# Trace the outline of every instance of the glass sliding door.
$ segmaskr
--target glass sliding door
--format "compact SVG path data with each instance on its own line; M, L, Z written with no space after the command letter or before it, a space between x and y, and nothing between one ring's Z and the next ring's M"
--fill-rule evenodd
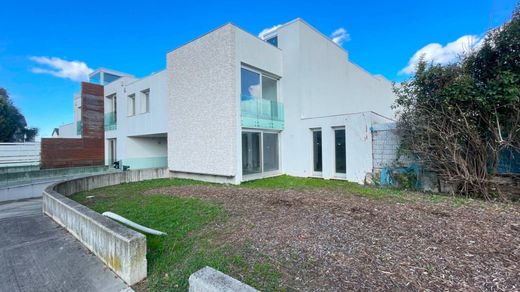
M335 172L338 174L346 174L346 146L345 129L336 129L334 130L335 136Z
M259 173L262 171L261 166L261 140L260 133L256 132L242 132L242 166L243 174L250 174Z
M244 131L242 134L242 171L244 175L259 174L267 172L274 172L280 170L279 153L279 133L260 132L252 131Z
M321 173L322 171L322 134L321 130L314 130L313 133L313 171L316 173Z
M271 171L275 171L279 169L278 144L278 133L263 133L263 171L266 172Z

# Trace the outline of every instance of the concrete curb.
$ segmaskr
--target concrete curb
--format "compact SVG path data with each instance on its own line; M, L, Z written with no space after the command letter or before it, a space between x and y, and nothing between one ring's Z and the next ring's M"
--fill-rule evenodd
M98 257L130 286L146 278L147 274L146 247L146 236L111 220L92 210L66 197L77 192L123 183L134 182L145 180L169 177L168 169L143 169L84 177L57 183L50 186L43 191L43 213L51 218L66 229Z
M250 286L243 283L221 272L210 267L206 266L206 267L192 274L189 278L189 292L219 292L226 291L233 292L231 291L252 292L259 292Z

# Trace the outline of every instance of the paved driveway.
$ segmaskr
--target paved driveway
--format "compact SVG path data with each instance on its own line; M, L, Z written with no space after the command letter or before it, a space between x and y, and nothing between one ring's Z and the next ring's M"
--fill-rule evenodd
M121 291L129 288L94 255L87 250L83 245L56 223L42 213L41 198L0 204L0 291Z

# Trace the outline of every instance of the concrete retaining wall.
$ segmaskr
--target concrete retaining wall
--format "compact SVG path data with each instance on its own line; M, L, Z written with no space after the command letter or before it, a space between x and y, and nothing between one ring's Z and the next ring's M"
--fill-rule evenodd
M98 173L105 172L109 170L108 166L90 166L88 167L74 167L70 168L48 169L29 169L20 171L21 168L15 168L11 170L7 168L0 172L0 188L3 187L13 185L17 185L24 182L30 183L39 180L49 179L53 179L70 176L77 176L93 174Z
M132 285L146 278L147 274L146 247L146 237L139 233L105 217L98 213L66 197L77 192L123 183L169 177L168 169L144 169L85 177L59 183L49 186L43 193L43 212L65 228L97 256L128 284Z

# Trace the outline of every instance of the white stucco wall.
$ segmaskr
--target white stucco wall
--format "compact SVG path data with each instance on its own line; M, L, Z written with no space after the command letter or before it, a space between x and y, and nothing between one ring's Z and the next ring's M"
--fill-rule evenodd
M240 116L241 82L241 67L249 67L254 69L279 80L283 78L283 70L282 53L280 49L269 44L261 40L257 37L235 26L236 51L235 56L235 68L236 80L235 95L237 102L237 141L236 150L238 154L236 165L238 170L236 176L236 181L243 181L242 168L242 132ZM283 102L283 98L279 95L280 91L278 87L278 100ZM279 87L282 83L278 82Z
M75 138L80 137L75 134L77 134L76 129L76 122L73 123L65 124L60 126L59 129L59 137L62 138Z
M335 178L334 127L346 127L347 180L363 183L366 172L372 171L372 151L370 127L374 123L389 119L373 114L371 110L385 116L392 117L393 113L391 108L394 98L390 82L372 75L348 61L348 53L325 36L301 20L296 20L278 29L278 43L283 55L283 77L280 83L281 93L285 107L285 128L282 134L282 158L283 172L294 176L312 176L312 128L322 128L323 164L322 178Z
M170 170L175 172L213 175L234 178L238 171L237 167L238 121L236 89L235 46L235 29L231 24L227 24L167 54L167 65L169 89L168 118L168 165Z
M141 79L126 76L104 86L105 104L105 113L110 111L109 101L106 97L116 93L117 97L117 126L115 130L105 131L105 139L117 138L117 160L123 160L124 165L130 165L132 169L157 165L165 166L165 162L159 161L159 159L151 160L149 158L167 157L164 152L166 148L167 118L167 99L168 93L167 74L165 70L152 74ZM144 149L140 144L149 142L155 145L154 139L150 139L150 136L161 137L164 141L161 147L151 147L148 151L140 152L133 149ZM141 95L143 90L149 90L149 112L142 112ZM129 116L128 107L128 95L135 94L136 103L135 110L135 115ZM108 161L109 157L107 140L105 143L105 161ZM143 138L139 140L132 140L132 137Z

